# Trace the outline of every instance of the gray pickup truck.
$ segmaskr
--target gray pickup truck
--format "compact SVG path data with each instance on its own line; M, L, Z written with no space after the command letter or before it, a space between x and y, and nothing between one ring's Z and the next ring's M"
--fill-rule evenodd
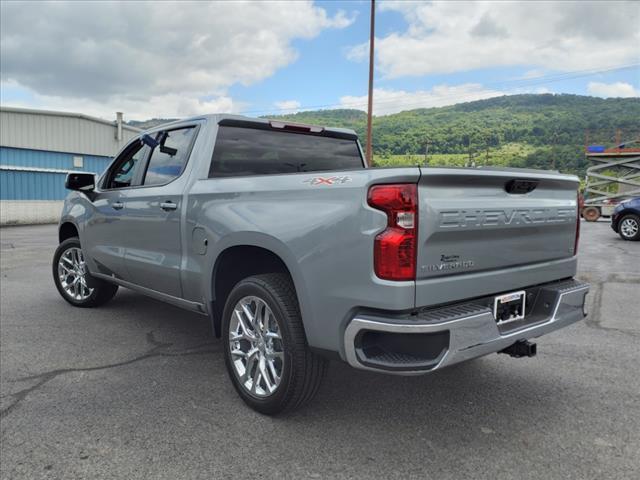
M111 299L120 285L210 318L214 334L223 339L225 361L231 381L242 399L258 412L273 414L298 407L315 396L330 357L361 369L398 374L419 374L499 351L515 357L535 355L532 339L583 319L588 285L575 280L579 229L576 176L540 171L511 169L401 168L367 168L354 131L224 115L210 115L172 123L145 132L125 146L102 176L70 172L65 186L72 191L66 199L59 228L59 245L53 261L53 278L62 297L76 307L96 307Z

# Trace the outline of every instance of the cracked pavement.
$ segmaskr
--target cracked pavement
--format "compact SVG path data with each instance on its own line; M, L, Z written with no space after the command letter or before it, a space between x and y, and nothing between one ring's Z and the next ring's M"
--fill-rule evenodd
M538 357L529 360L492 355L422 377L395 377L353 370L345 364L333 363L316 400L304 410L276 419L262 416L244 407L227 379L219 341L211 337L208 319L121 289L113 301L99 309L75 309L62 300L52 284L50 262L56 243L56 226L1 228L0 276L0 479L77 478L107 479L248 478L511 478L614 479L640 478L640 256L640 242L624 242L603 222L582 224L579 277L592 283L587 320L538 340Z

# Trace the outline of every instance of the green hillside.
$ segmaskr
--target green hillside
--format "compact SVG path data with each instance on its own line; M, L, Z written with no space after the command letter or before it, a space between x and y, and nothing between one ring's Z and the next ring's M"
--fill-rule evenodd
M640 98L608 99L574 95L529 94L507 96L437 108L410 110L391 115L375 117L373 125L374 164L381 166L423 163L425 148L429 143L428 165L464 165L469 163L537 168L554 168L566 172L584 174L586 167L583 151L586 131L590 130L590 143L614 144L616 131L620 129L622 141L640 136ZM357 131L364 146L366 127L366 114L357 110L320 110L275 117L298 122L352 128Z
M417 109L374 118L373 129L374 162L376 166L413 165L425 162L425 150L428 142L427 164L456 166L477 165L510 166L549 169L554 168L561 171L584 175L586 164L583 151L586 131L590 131L590 142L614 146L618 129L622 141L640 137L640 98L610 99L562 94L528 94L507 96L437 108ZM297 114L269 117L287 119L297 122L349 128L357 131L364 146L366 139L366 114L359 110L337 110L303 111ZM128 122L140 128L149 128L173 119L154 119L141 122Z

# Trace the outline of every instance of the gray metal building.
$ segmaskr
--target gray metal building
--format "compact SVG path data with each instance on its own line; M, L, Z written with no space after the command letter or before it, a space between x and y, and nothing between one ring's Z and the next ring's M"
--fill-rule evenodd
M56 221L66 194L64 180L68 171L82 171L102 173L118 150L140 131L123 123L122 114L118 113L113 122L77 113L59 112L8 107L0 107L0 224L42 223Z

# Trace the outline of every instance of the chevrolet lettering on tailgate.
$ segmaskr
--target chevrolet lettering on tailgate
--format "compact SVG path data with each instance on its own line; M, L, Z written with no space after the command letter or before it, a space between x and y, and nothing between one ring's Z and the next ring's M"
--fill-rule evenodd
M440 212L440 228L486 227L508 225L518 225L554 223L562 223L575 222L576 214L576 208L534 208L530 209L507 209L467 210L448 210Z

